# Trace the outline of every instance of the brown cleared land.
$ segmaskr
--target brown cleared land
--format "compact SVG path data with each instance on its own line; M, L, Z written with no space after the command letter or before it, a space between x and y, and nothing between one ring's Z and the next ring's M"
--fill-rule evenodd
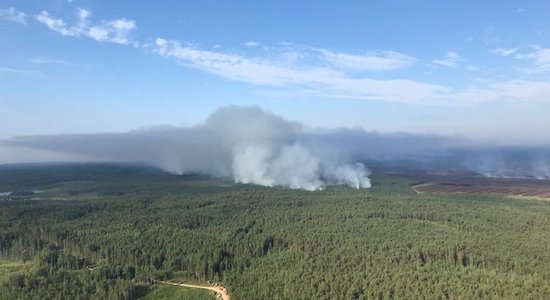
M161 281L156 281L163 284L165 284L189 288L194 288L205 289L213 291L217 293L222 300L231 300L227 291L224 287L220 285L216 286L204 285L198 285L182 283L177 282Z
M469 193L483 193L501 194L516 197L550 200L550 180L529 179L521 178L497 178L466 175L449 175L427 174L403 174L403 176L418 183L412 185L413 190L419 193L442 192Z

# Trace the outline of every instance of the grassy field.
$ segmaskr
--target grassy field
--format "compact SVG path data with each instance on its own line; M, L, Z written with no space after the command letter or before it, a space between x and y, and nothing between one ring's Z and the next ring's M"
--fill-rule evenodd
M0 258L0 284L4 282L11 276L31 271L33 268L33 262L27 261L29 262L24 262L20 260L11 260Z

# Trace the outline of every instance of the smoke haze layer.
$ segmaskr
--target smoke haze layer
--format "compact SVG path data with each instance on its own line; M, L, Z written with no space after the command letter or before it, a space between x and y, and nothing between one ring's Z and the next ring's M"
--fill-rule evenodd
M17 137L2 142L4 149L27 149L18 153L33 153L43 151L57 158L65 156L72 161L98 161L130 163L148 163L175 174L194 173L233 178L235 182L257 184L265 186L280 186L294 189L319 190L329 185L345 185L355 188L367 188L371 186L366 161L376 169L398 171L408 168L427 172L470 171L486 176L499 176L549 178L550 152L546 147L536 151L517 148L513 151L477 146L463 138L404 133L386 134L366 131L360 128L316 129L309 128L297 122L293 122L256 107L229 106L218 109L202 123L191 127L160 126L120 133L76 134L31 136Z
M296 189L319 190L330 184L343 184L355 188L370 188L369 172L363 164L350 160L349 155L344 152L338 153L337 147L329 151L320 151L312 148L314 139L301 124L289 121L255 107L225 107L216 111L202 124L187 128L168 127L166 126L137 130L125 133L34 136L15 138L5 143L11 146L39 149L76 155L86 160L120 162L139 162L152 164L172 173L199 173L215 176L232 177L236 182L257 184L267 186L281 186Z

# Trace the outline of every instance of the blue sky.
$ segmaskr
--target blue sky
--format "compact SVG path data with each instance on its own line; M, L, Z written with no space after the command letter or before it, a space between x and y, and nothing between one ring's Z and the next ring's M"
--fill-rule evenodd
M550 119L550 1L436 1L154 1L2 1L0 5L0 97L0 138L22 135L126 131L145 126L164 124L184 126L201 122L218 107L229 105L256 105L305 124L324 127L356 126L384 132L401 131L465 136L476 140L490 140L500 143L549 143Z

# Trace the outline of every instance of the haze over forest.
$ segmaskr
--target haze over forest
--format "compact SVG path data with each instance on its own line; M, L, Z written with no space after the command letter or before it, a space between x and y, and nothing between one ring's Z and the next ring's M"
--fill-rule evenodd
M231 177L235 182L313 190L323 189L327 184L342 184L357 188L370 188L368 161L378 161L389 165L404 164L419 171L442 172L470 171L486 176L550 178L550 151L543 147L508 147L504 148L483 144L476 144L464 138L402 133L384 134L366 131L360 128L341 128L333 129L309 128L301 123L290 121L256 107L241 107L231 106L218 109L206 121L191 127L162 126L145 128L124 133L72 134L17 137L3 142L5 146L12 148L45 150L83 162L97 161L129 163L146 163L176 174L191 174L195 173L221 177Z

